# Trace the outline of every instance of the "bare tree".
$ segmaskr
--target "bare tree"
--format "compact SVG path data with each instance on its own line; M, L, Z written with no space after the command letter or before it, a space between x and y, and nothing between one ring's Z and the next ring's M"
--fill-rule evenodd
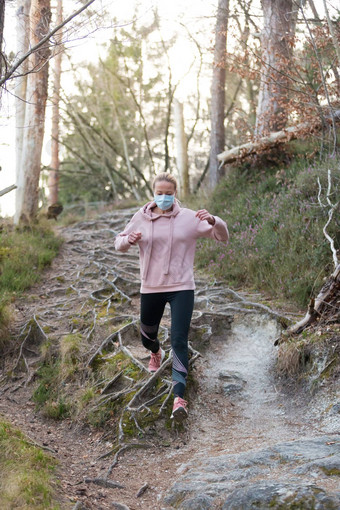
M41 165L41 155L44 132L45 116L45 110L48 87L48 64L51 54L51 39L58 31L95 1L90 0L50 31L49 26L51 17L50 0L18 0L18 57L14 63L0 79L0 87L4 85L9 79L14 78L22 80L17 87L17 147L16 151L17 169L17 185L16 208L14 220L17 225L21 221L27 222L34 219L38 206L39 181Z
M0 78L2 75L2 70L4 62L4 60L2 51L3 33L4 27L5 7L5 0L0 0Z
M267 134L271 131L278 131L285 127L288 117L288 112L286 107L288 100L288 81L287 68L289 65L291 54L291 41L294 34L295 18L293 14L293 0L262 0L262 4L264 19L264 25L261 37L261 54L262 60L261 79L257 110L255 133L258 138Z
M179 171L181 188L181 193L183 197L187 197L190 193L189 184L188 157L187 148L188 142L184 127L183 104L176 99L174 101L175 136L177 153L177 166Z
M26 95L28 68L29 59L25 59L17 70L20 74L15 83L14 94L15 92L16 128L15 150L16 158L16 182L18 188L16 194L16 211L22 199L22 194L24 183L24 172L21 172L21 166L25 118ZM18 0L17 7L16 41L17 47L17 57L20 58L28 52L29 48L29 16L31 0Z
M29 222L35 217L38 206L39 180L41 167L41 156L44 132L45 118L45 110L48 88L48 63L51 52L47 42L29 57L29 68L33 70L28 76L27 83L25 117L25 125L20 172L23 172L23 179L18 180L18 195L17 208L15 216L15 224L20 221ZM30 10L30 45L35 47L49 31L49 25L51 17L50 0L32 0Z
M59 157L59 124L60 114L59 110L60 94L61 73L62 57L62 50L60 46L57 46L57 52L54 61L54 76L52 102L52 122L51 145L51 161L48 179L49 197L48 201L50 206L58 202L58 198L59 168L60 164ZM62 0L57 0L57 14L56 19L57 25L61 24L62 22L63 11ZM57 41L60 45L62 41L62 31L60 30L57 34Z
M209 164L209 177L210 186L213 190L221 176L217 159L217 155L224 151L225 137L224 131L225 101L225 83L226 75L225 62L226 52L227 30L229 14L229 0L219 0L218 4L215 33L215 44L212 85L211 90L211 136L210 140L211 146Z

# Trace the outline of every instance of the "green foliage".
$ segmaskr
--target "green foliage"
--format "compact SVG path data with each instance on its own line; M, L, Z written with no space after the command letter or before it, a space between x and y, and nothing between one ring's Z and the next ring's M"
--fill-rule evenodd
M68 97L66 106L67 116L65 123L68 132L63 141L66 149L66 155L63 164L60 182L60 198L64 203L104 201L111 201L119 197L131 196L133 179L141 195L145 197L149 194L142 176L152 171L151 153L148 146L160 143L160 133L164 131L166 110L166 95L159 71L148 79L143 69L142 46L149 34L145 33L143 42L143 29L134 24L126 29L117 28L113 38L105 49L106 55L98 64L87 66L88 80L77 82L79 93ZM144 109L150 113L152 120L147 130L143 116ZM127 155L131 163L135 177L131 178L131 173L126 160ZM152 27L150 34L157 28Z
M307 162L296 157L291 165L278 171L270 168L259 171L252 169L234 168L218 187L211 198L210 211L219 215L227 221L230 232L230 244L201 242L197 260L197 266L208 271L212 277L225 279L234 287L246 286L269 291L271 295L305 306L312 294L319 291L324 277L332 270L332 257L328 241L324 237L322 230L328 218L328 209L320 207L318 203L318 176L322 187L321 200L326 205L327 177L327 169L332 168L332 190L331 199L334 204L340 199L340 176L338 160L329 160L312 166ZM328 228L329 234L334 238L336 247L340 246L339 214L335 213L333 222Z
M1 475L0 498L0 505L2 509L6 509L19 508L29 510L56 510L60 508L56 498L54 484L55 486L54 474L56 466L56 461L46 454L39 448L35 447L26 440L22 433L15 429L7 422L0 421L0 469Z

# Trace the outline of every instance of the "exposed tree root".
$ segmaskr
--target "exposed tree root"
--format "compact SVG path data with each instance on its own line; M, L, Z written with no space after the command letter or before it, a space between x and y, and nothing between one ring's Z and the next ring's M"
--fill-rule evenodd
M165 309L164 319L159 331L159 339L167 356L158 371L150 375L148 368L149 353L141 346L139 324L134 297L139 293L139 269L136 249L132 248L129 253L122 254L113 251L113 236L122 229L133 211L106 214L96 220L80 222L74 229L68 227L67 254L71 260L73 254L77 263L72 264L65 258L65 270L47 281L40 307L23 326L17 338L20 338L11 372L19 381L18 389L36 378L41 387L42 398L55 409L65 403L79 408L72 418L109 429L106 436L115 446L99 459L115 455L103 478L86 478L85 482L113 488L123 487L118 483L108 480L122 453L133 448L148 448L154 446L148 442L148 435L157 422L164 423L169 419L172 394L171 368L172 362L171 344L169 332L169 309ZM196 303L189 340L189 364L193 367L211 341L218 336L226 337L235 313L266 313L280 320L280 314L261 304L216 282L209 286L206 281L197 279ZM40 370L36 371L38 364L47 372L44 380ZM140 442L134 442L136 436L143 438ZM147 490L147 486L142 486L139 492Z

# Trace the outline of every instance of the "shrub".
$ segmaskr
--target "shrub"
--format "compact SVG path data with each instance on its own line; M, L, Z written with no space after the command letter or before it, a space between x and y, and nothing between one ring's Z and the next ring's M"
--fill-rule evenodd
M326 204L327 176L328 168L332 168L332 192L331 199L334 203L340 200L340 182L339 161L330 159L313 167L298 160L287 167L280 170L253 171L234 168L215 190L208 207L213 214L217 214L227 221L230 232L230 244L200 241L197 259L197 267L206 268L212 277L227 280L233 286L246 286L268 291L275 297L287 299L301 306L305 306L312 294L320 289L323 279L332 269L332 256L328 241L324 237L322 230L327 220L328 209L320 207L318 200L319 188L317 178L319 177L322 188L322 201ZM334 213L334 220L327 230L335 240L336 247L340 245L340 231L338 221Z

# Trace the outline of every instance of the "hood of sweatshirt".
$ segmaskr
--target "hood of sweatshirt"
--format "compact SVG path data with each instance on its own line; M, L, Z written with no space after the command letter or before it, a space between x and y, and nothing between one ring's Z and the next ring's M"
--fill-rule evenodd
M174 222L174 218L178 215L181 210L176 200L175 201L170 211L159 214L154 213L153 210L156 206L156 203L153 201L145 204L141 210L143 217L150 222L149 240L145 255L144 271L142 277L146 279L151 257L153 237L154 231L154 222L161 218L168 218L169 222L169 230L167 251L167 255L164 260L163 269L163 274L168 274L169 270L173 238Z

